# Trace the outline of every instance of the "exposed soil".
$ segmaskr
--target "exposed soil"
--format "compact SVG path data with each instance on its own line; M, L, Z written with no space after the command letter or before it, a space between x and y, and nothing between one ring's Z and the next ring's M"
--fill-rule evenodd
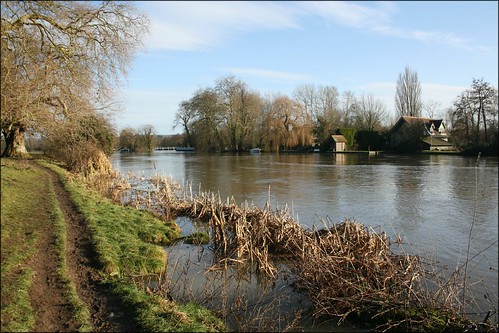
M120 301L107 290L105 285L101 283L102 278L100 277L86 222L72 203L69 195L56 174L51 169L45 169L50 176L62 211L66 222L67 236L67 263L68 275L75 284L79 298L85 303L90 312L93 324L93 331L100 332L114 332L137 331L138 327L130 314L125 313ZM57 273L58 255L55 248L55 234L53 228L48 225L44 228L38 244L38 253L34 259L34 268L36 272L31 291L32 302L37 318L35 331L42 332L53 332L74 331L78 329L78 324L71 312L69 306L64 299L64 285Z

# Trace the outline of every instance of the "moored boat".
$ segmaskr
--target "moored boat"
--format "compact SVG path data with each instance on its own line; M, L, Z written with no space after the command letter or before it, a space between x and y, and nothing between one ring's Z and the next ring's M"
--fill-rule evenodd
M251 148L250 151L250 153L255 154L259 154L261 151L261 149L256 147L255 148Z

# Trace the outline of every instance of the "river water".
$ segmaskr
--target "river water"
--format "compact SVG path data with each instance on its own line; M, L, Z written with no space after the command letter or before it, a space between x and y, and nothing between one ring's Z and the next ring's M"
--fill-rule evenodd
M478 305L473 311L480 315L497 305L498 285L498 157L473 158L450 155L384 155L374 156L366 154L278 154L263 153L254 155L249 153L225 154L184 153L172 151L156 151L151 153L118 153L112 156L113 167L123 173L131 172L146 177L157 174L171 177L181 183L188 182L195 188L219 193L222 199L233 196L237 203L253 204L261 207L269 200L271 208L282 208L287 205L295 219L306 228L321 227L325 218L337 224L348 218L386 232L392 239L399 236L407 252L424 255L447 267L449 272L463 264L467 256L475 258L468 263L468 274L473 285ZM471 248L468 253L468 240Z

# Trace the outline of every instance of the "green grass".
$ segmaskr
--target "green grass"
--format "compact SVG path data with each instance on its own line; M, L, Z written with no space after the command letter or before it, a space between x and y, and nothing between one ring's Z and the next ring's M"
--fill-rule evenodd
M1 332L23 332L32 331L35 326L36 319L31 304L29 293L34 273L34 271L30 268L25 268L15 273L16 277L10 278L5 283L2 276L2 317Z
M36 244L40 234L40 226L36 221L46 215L48 207L45 207L36 193L45 193L47 184L43 180L42 174L39 170L33 169L27 164L17 161L6 161L2 158L1 167L1 278L2 283L1 294L1 331L32 331L36 321L29 294L35 272L29 265L29 260L37 253ZM33 201L37 204L40 210L37 215L32 209Z
M114 291L122 297L124 304L135 316L143 329L150 332L215 332L226 331L221 320L214 315L211 311L194 304L177 304L159 296L147 294L144 290L139 289L128 283L116 280L110 283Z
M166 252L161 245L168 245L181 235L173 222L163 222L153 216L151 212L138 210L130 207L124 207L114 204L108 199L101 197L97 192L90 190L80 183L71 179L70 175L62 169L54 165L43 162L39 162L58 173L76 205L87 221L92 234L93 243L102 266L101 269L108 275L121 277L128 276L159 274L164 271L166 263Z
M204 244L208 244L210 241L210 237L208 233L204 232L194 232L194 233L184 238L184 243L189 244L193 244L197 245Z
M183 305L171 302L161 297L147 293L132 282L133 278L163 273L166 268L166 252L163 246L171 244L180 238L180 230L175 222L165 222L158 219L150 212L117 205L88 188L65 170L55 165L41 160L41 164L54 170L59 176L81 214L86 218L91 234L91 238L101 266L100 268L110 289L123 300L123 305L135 315L136 321L144 331L179 332L189 332L200 331L207 332L224 331L225 328L221 320L208 310L196 305L190 304Z
M65 262L66 236L65 222L59 207L53 186L46 172L24 160L1 159L1 251L2 255L1 270L2 287L1 292L2 317L1 331L31 331L35 328L36 318L34 311L31 305L30 292L35 271L30 265L30 261L37 253L37 242L43 229L48 225L54 228L56 235L56 246L60 256L58 273L66 285L66 297L73 308L76 318L80 319L81 331L90 331L88 311L77 296L75 286L68 277Z

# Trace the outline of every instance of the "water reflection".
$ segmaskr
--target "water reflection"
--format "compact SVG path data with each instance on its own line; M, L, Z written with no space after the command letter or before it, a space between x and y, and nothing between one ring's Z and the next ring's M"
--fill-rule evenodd
M218 192L222 199L233 196L238 203L248 202L262 207L268 199L272 208L288 205L297 219L305 228L322 227L321 219L328 217L334 222L340 222L349 217L372 227L380 226L391 238L400 233L410 252L435 257L439 262L452 268L462 264L466 256L468 240L472 224L470 257L479 254L474 260L470 273L474 280L482 279L495 294L493 298L497 308L498 224L498 158L482 158L477 170L475 158L441 155L401 156L380 155L375 156L352 154L284 154L278 155L263 153L259 155L241 154L181 154L162 152L155 152L151 154L115 154L112 159L113 164L118 170L150 175L157 173L172 177L182 183L186 180L192 183L194 191L201 185L202 190Z

